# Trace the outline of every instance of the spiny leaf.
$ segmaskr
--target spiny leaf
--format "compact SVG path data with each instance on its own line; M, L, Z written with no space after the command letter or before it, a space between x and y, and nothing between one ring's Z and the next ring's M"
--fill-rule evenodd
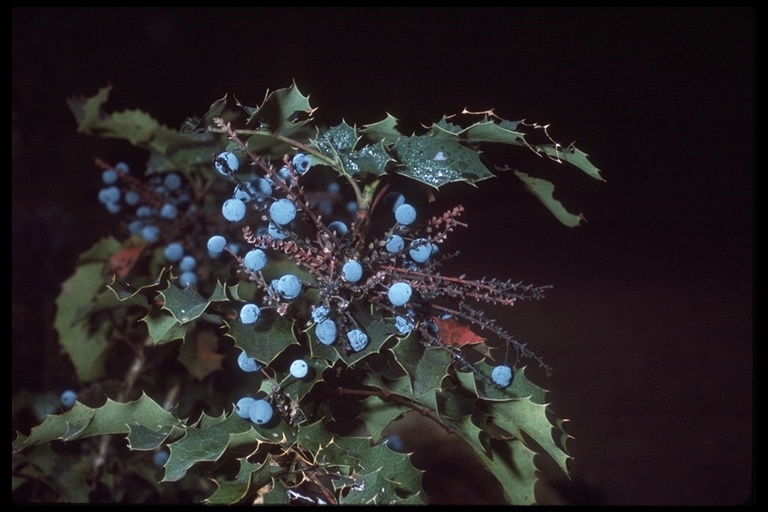
M564 434L558 425L553 425L547 414L548 405L544 401L545 390L533 385L525 376L521 369L516 375L510 387L500 390L471 374L464 372L457 372L458 377L463 386L473 390L486 401L487 407L493 417L493 424L511 433L520 439L524 439L523 432L532 439L554 459L564 472L568 474L567 461L569 457L559 443ZM486 374L493 369L482 362L477 365L480 371ZM553 433L558 435L558 444L553 437Z
M92 381L104 376L106 352L110 345L107 324L100 324L94 331L83 320L83 312L92 308L94 295L104 286L102 270L103 264L98 262L79 265L72 276L63 283L60 293L55 302L57 309L54 321L54 327L59 336L59 342L66 351L70 358L79 378L84 381Z
M467 326L459 322L453 318L447 318L445 319L436 317L432 319L438 327L441 341L450 346L461 346L482 343L486 340L477 335Z
M14 452L38 444L61 439L71 440L106 434L128 434L133 426L139 425L156 432L176 426L181 427L182 423L144 393L138 400L126 403L117 403L108 398L105 405L95 409L90 408L77 401L71 410L59 415L49 415L43 423L33 429L28 437L18 436L13 445Z
M157 309L152 309L145 317L140 320L147 324L150 338L155 345L163 344L180 339L184 339L189 328L195 325L194 321L182 324L171 314Z
M168 280L168 287L159 292L164 301L163 308L171 313L177 321L183 324L199 318L205 311L208 306L213 302L219 302L228 300L222 284L218 281L214 291L208 299L203 298L196 289L190 286L182 288L172 284Z
M129 431L127 436L128 446L131 450L138 450L145 451L154 450L161 446L163 442L167 439L172 430L177 427L169 426L162 427L158 430L154 430L144 425L136 424L128 426Z
M235 344L247 353L251 357L264 364L269 364L290 345L298 344L293 329L293 321L285 317L274 315L270 312L264 311L256 324L247 325L242 323L239 317L229 322L225 322L228 327L227 335L235 340Z
M268 456L264 463L252 463L247 461L247 459L238 459L240 466L238 473L233 480L214 480L217 487L215 492L204 501L208 504L219 505L229 505L238 503L246 497L253 489L257 490L267 483L271 480L270 469L270 463L271 457Z
M553 198L554 186L551 182L541 179L533 177L523 172L515 170L515 174L524 184L527 190L537 197L555 216L560 222L569 227L574 227L579 226L582 221L585 220L584 215L580 213L576 215L569 213L558 200Z
M498 479L502 486L505 499L512 505L531 505L535 503L536 468L534 464L535 452L530 449L520 440L516 439L504 441L490 439L483 428L474 423L478 422L482 424L486 416L481 414L474 417L466 417L459 421L456 434L466 441L473 449L481 463Z
M432 396L434 391L440 388L448 366L451 362L451 357L447 352L438 348L426 348L413 336L408 336L397 343L393 350L396 359L409 375L412 397L433 402Z
M493 175L480 160L478 152L463 146L457 141L436 138L428 135L401 138L392 149L398 161L404 165L400 173L437 188L451 182L463 181L472 185Z
M365 146L359 150L355 151L359 136L356 129L343 122L319 134L316 140L312 141L312 146L326 156L330 162L337 162L341 166L337 169L340 173L350 176L362 175L366 174L381 175L385 173L387 165L392 159L388 154L382 141Z
M488 143L501 143L519 146L525 145L524 134L510 129L517 123L511 123L502 124L491 121L486 118L482 121L474 124L466 128L462 128L448 122L445 116L441 121L432 126L432 135L438 138L449 140L461 140L471 144Z
M564 161L579 168L588 175L593 178L600 181L605 181L597 167L588 160L587 154L577 149L572 144L564 148L559 145L537 145L533 146L536 151L543 152L551 158L559 162Z
M379 505L387 505L402 504L404 500L413 500L422 504L421 471L415 468L410 461L410 455L394 452L383 443L370 448L362 454L361 465L364 469L354 476L355 485L349 488L348 494L340 500L340 504L347 505L360 504Z
M359 131L366 141L372 144L380 142L388 146L395 144L403 135L396 129L398 120L389 113L386 118L376 123L366 125Z
M359 419L365 424L368 434L374 439L380 439L382 431L393 421L402 414L410 410L410 408L394 401L387 401L383 400L377 396L370 396L363 401L365 405Z
M256 124L274 134L289 135L298 128L308 123L314 110L310 105L308 98L301 93L293 83L290 87L277 90L267 94L261 106L257 108L247 107L236 100L237 104L245 110L248 115L247 124L252 125Z
M180 439L169 445L170 456L165 466L163 481L176 481L182 478L190 467L199 462L218 460L228 447L231 435L245 433L252 430L252 424L239 418L236 414L231 414L221 421L206 428L198 428L192 427L185 429L185 435Z

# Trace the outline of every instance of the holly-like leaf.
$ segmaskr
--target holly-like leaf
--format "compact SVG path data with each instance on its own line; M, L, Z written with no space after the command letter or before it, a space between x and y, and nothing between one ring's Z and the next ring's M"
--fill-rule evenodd
M410 503L424 504L421 483L422 472L414 467L410 461L410 456L393 451L384 444L379 444L368 449L361 456L361 465L364 469L354 476L354 485L349 487L349 493L340 499L340 505L391 505L402 504L406 501Z
M266 460L262 463L250 463L246 458L238 459L240 466L239 471L233 480L214 480L217 487L216 491L204 501L208 504L215 505L229 505L241 502L247 496L254 490L257 490L271 481L270 467L271 457L268 456Z
M601 181L605 181L599 169L591 163L587 157L588 155L571 144L564 148L559 145L543 145L533 146L535 150L542 152L557 162L564 161L575 166L594 179Z
M169 445L170 456L164 467L165 471L163 481L176 481L182 478L191 466L199 462L208 461L215 461L219 459L229 446L231 435L247 433L252 429L252 424L239 418L236 414L232 414L209 424L200 422L205 428L190 427L185 429L185 433L183 437Z
M152 309L145 317L141 319L147 326L150 338L155 345L168 343L180 339L184 339L189 328L194 325L194 321L182 324L171 314L162 310Z
M411 389L411 396L426 404L434 409L436 405L434 401L434 392L441 387L441 383L447 372L447 368L451 361L451 357L446 351L439 348L426 348L412 336L408 336L397 343L393 350L396 359L409 375Z
M63 283L59 295L55 301L57 309L54 321L54 327L58 334L60 343L69 356L80 380L91 381L104 376L106 353L111 343L108 334L108 325L102 323L93 330L85 321L84 311L89 311L93 303L93 298L104 285L103 270L103 262L95 262L79 265L72 276Z
M239 317L229 322L225 322L228 327L227 335L235 340L235 344L247 353L249 357L253 357L262 364L269 364L290 345L298 344L293 328L293 321L285 317L275 315L265 310L255 324L243 324Z
M396 129L398 120L389 113L386 118L379 122L367 125L360 129L360 134L368 143L373 144L380 142L388 146L394 145L403 135Z
M553 197L554 185L549 181L533 177L521 171L515 171L515 175L523 182L527 190L537 197L555 216L560 222L569 227L575 227L580 225L585 219L582 213L575 215L570 213L563 207L562 203Z
M126 403L117 403L108 398L105 405L95 409L90 408L77 401L72 409L59 415L50 415L39 425L33 428L28 438L19 434L13 443L13 450L17 451L43 443L59 440L74 440L98 435L115 434L128 434L133 426L140 425L154 431L184 425L144 393L138 400Z
M482 343L486 340L477 335L467 326L459 322L454 318L440 318L436 317L432 319L438 327L441 341L450 346L461 346Z
M185 288L181 288L173 284L169 280L168 287L159 292L162 297L164 302L163 309L168 310L178 322L183 324L195 320L201 316L212 302L219 302L228 300L222 284L219 281L214 291L208 299L203 298L196 289L190 286Z
M464 417L458 424L459 428L454 432L469 444L477 455L481 463L495 476L502 486L505 499L512 505L530 505L535 504L535 487L537 480L534 462L535 452L529 448L520 439L502 440L495 440L490 438L483 427L475 424L482 424L487 415L480 415Z
M380 439L382 431L393 421L402 414L412 409L393 400L384 401L377 396L370 396L363 401L365 405L359 419L365 424L368 434L374 439Z
M392 159L387 152L383 140L367 145L355 152L355 148L360 138L355 128L343 122L319 134L316 140L313 140L312 145L332 162L339 172L344 175L361 177L366 174L381 175L385 173L387 165Z
M393 146L392 150L398 162L404 165L400 173L437 188L452 182L465 182L473 185L483 180L494 176L480 160L479 153L464 146L455 140L448 140L425 135L402 138Z
M260 128L275 134L289 136L298 128L310 121L314 109L310 105L308 96L303 96L294 83L290 87L277 90L271 93L268 92L262 105L258 108L248 107L236 101L238 105L248 114L247 125L256 125Z

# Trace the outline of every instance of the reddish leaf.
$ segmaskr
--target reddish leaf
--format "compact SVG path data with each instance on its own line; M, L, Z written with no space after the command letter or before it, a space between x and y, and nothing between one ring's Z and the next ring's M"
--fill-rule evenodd
M124 248L117 252L110 258L107 269L109 273L114 273L117 280L122 281L130 272L138 260L145 247L144 245Z
M460 323L453 318L442 319L440 318L433 318L433 320L438 327L440 339L447 345L461 346L481 343L485 342L484 338L478 336L468 327Z

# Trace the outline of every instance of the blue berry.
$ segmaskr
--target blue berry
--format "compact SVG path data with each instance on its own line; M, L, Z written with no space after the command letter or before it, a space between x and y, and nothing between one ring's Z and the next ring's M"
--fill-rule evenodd
M114 214L119 213L120 209L121 211L121 206L119 202L110 202L105 204L106 209L109 213Z
M292 274L286 274L279 279L276 285L276 289L283 298L287 300L292 300L296 298L300 295L302 288L301 282L299 281L298 277Z
M251 271L259 271L263 269L266 265L267 261L267 256L262 249L253 249L246 254L244 258L244 264L247 269Z
M210 237L207 243L207 249L212 253L216 254L221 253L224 249L226 245L227 241L223 236L219 235L215 235Z
M328 318L330 314L330 307L323 305L319 305L314 307L311 313L312 320L316 323L322 322Z
M418 239L414 240L409 251L409 254L413 260L419 263L423 263L429 260L432 253L432 248L428 240L423 238Z
M305 361L301 359L297 359L291 364L290 368L290 372L292 376L298 379L301 379L307 376L308 372L308 365Z
M406 335L410 333L414 326L413 323L404 317L398 315L395 319L395 326L398 331L402 334Z
M186 255L182 257L179 263L179 268L184 272L193 271L196 267L197 262L195 257L190 255Z
M348 282L353 283L357 282L362 278L363 270L362 266L358 261L354 260L349 260L343 265L342 272L344 277Z
M160 211L160 217L171 220L176 219L178 211L175 205L171 203L164 203Z
M288 236L283 232L280 229L274 222L270 222L268 226L267 233L272 237L277 240L282 240Z
M319 323L318 323L315 329L315 333L318 339L322 344L327 345L332 345L335 341L337 334L337 327L335 321L331 319L327 319Z
M241 322L244 324L251 324L255 323L258 319L260 315L260 308L256 304L248 303L241 308L240 315Z
M180 176L176 173L170 173L165 176L163 183L166 189L172 191L177 190L181 187L182 181Z
M286 167L281 167L277 173L277 177L280 181L284 183L289 184L291 183L291 174L290 170Z
M232 243L228 243L225 247L227 250L235 255L238 255L241 249L241 244L234 242L230 242Z
M184 253L184 249L180 242L171 242L165 247L163 252L165 259L171 262L177 262L183 257Z
M129 205L134 206L138 204L140 200L140 196L136 191L130 190L125 193L124 198L125 202Z
M403 453L406 451L405 445L401 437L397 434L393 434L386 437L386 445L392 450L396 452Z
M416 211L414 207L409 204L405 203L399 206L395 211L395 217L398 223L405 226L413 223L416 219Z
M238 199L227 199L222 206L222 213L225 219L231 222L239 222L245 217L246 211L246 206L244 202Z
M353 329L347 333L347 337L353 350L356 352L363 350L367 345L369 340L367 335L362 331L358 329Z
M396 209L405 203L405 197L401 193L397 192L390 192L386 194L383 200L384 205L389 207L393 213L397 210Z
M254 358L248 357L245 351L241 351L238 357L238 366L245 372L258 372L261 368L261 364Z
M244 202L248 202L256 198L258 194L257 193L254 187L251 183L246 183L242 184L238 184L234 189L233 198L240 200Z
M235 406L235 411L238 416L243 419L250 419L250 409L252 405L256 400L250 397L243 397L238 400Z
M253 188L260 197L267 197L272 195L273 190L269 180L262 177L258 177L251 182L252 186L252 190Z
M347 202L345 206L346 211L351 215L354 216L356 215L359 209L357 202L353 200Z
M231 152L222 152L215 159L215 165L217 172L225 176L229 176L235 173L239 167L239 161L236 155Z
M155 211L150 207L146 205L141 205L143 206L139 206L136 210L136 213L137 217L141 218L145 218L152 217L155 213Z
M492 371L491 378L494 383L501 388L505 388L509 386L514 378L513 371L510 367L505 365L495 367Z
M298 174L303 174L308 171L311 165L310 157L302 153L297 153L292 160L292 164L294 168Z
M60 403L65 409L69 409L74 406L78 398L78 394L72 390L65 390L60 397Z
M153 464L157 467L161 467L165 465L171 455L167 449L158 449L153 455Z
M131 234L136 235L140 235L141 233L142 228L144 227L144 224L141 220L137 219L133 219L129 224L129 230Z
M158 227L153 225L145 225L141 231L141 235L145 240L146 242L150 243L154 243L159 239L160 231Z
M111 168L103 171L102 174L102 182L108 185L111 185L117 182L118 176L117 172Z
M412 288L408 283L402 282L398 282L391 286L388 292L388 297L391 303L395 306L401 306L405 304L409 301L412 294Z
M100 189L98 193L98 199L101 203L105 204L112 203L116 202L120 200L121 194L120 189L116 186L111 186Z
M271 405L265 400L261 399L259 400L255 400L251 405L249 409L249 414L251 421L259 425L267 424L273 418L273 410Z
M347 226L344 222L340 221L332 221L328 226L329 230L336 233L337 235L342 237L346 235L349 231Z
M181 287L185 288L190 285L194 285L198 283L198 278L195 272L190 270L191 271L184 271L179 277L179 283Z
M275 223L282 226L289 224L295 219L297 211L293 202L288 199L280 199L271 205L269 211L271 220Z
M393 235L387 240L386 247L387 251L391 253L398 253L403 250L404 246L404 241L402 237L398 235Z
M118 162L114 167L115 170L122 174L126 174L130 173L130 169L128 164L125 162Z

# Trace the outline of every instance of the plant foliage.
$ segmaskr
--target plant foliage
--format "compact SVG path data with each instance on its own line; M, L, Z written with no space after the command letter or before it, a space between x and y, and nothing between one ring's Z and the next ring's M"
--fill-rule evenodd
M107 112L108 86L89 98L73 98L68 102L82 134L125 140L148 152L145 176L135 176L126 166L95 160L108 186L118 189L104 204L124 221L117 236L101 239L80 257L74 274L62 284L54 327L82 386L74 407L48 415L28 433L18 432L13 442L13 492L20 495L26 487L44 481L51 501L139 500L200 501L210 504L425 504L429 501L409 454L391 449L383 432L407 412L416 410L467 444L499 483L509 504L534 504L537 452L550 457L567 475L569 460L561 420L552 419L543 389L530 381L521 360L528 359L548 369L542 359L481 310L483 305L512 307L516 301L541 299L547 287L496 279L441 275L441 262L457 255L443 253L442 245L455 230L465 228L462 206L434 214L418 206L415 222L398 222L398 206L417 204L425 186L437 191L449 182L479 183L509 166L488 167L481 150L490 145L517 147L574 167L593 179L602 180L599 170L577 148L554 143L543 126L501 119L492 111L447 116L418 134L401 134L394 116L360 128L343 122L326 128L315 125L310 100L294 85L267 94L261 106L248 106L226 96L214 102L204 116L188 119L180 130L167 128L142 111ZM578 226L584 216L567 212L553 196L553 184L515 169L523 184L566 226ZM265 399L275 414L266 424L253 423L237 404L241 398ZM271 221L270 206L278 199L290 200L297 217L285 225ZM247 206L244 218L228 222L221 213L224 200L235 198ZM490 377L499 364L514 366L514 380L504 388ZM258 372L245 372L234 362L242 352L258 362ZM288 369L297 358L307 362L308 375L295 379ZM264 268L250 268L249 251L262 251L268 258ZM126 472L150 490L129 496ZM258 319L246 321L239 313L246 303L257 304ZM348 261L359 263L363 277L350 277L341 270ZM300 294L290 294L281 282L287 275L300 282ZM207 241L217 235L228 242L224 251L212 251ZM170 255L173 243L180 244L189 261ZM330 338L320 342L320 323L333 328ZM547 144L529 142L532 133L546 134ZM150 463L151 454L163 454L158 470ZM389 293L397 283L403 300ZM63 447L79 444L77 454Z

